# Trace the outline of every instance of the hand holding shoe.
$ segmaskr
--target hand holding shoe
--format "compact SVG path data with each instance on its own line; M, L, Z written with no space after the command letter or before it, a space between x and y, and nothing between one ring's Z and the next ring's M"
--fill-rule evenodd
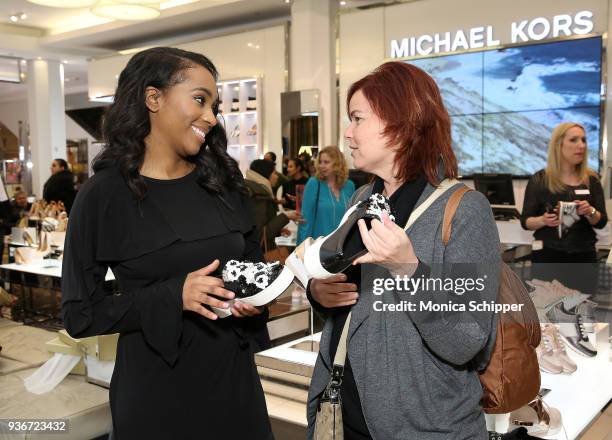
M577 200L576 202L575 200L576 206L576 211L578 215L585 216L590 216L593 209L593 208L588 201L584 200Z
M542 226L551 227L558 227L560 223L560 220L557 215L558 214L545 212L541 217Z
M341 273L332 276L326 279L313 279L310 281L309 290L314 300L324 307L329 308L347 306L355 304L358 298L357 285L350 283L345 283L347 276Z
M235 301L232 306L231 311L232 315L239 318L249 317L258 315L262 313L265 307L258 307L245 303L239 301Z
M375 219L371 221L371 229L368 230L364 220L359 220L358 225L362 240L368 252L362 256L353 261L353 265L368 263L375 263L380 264L389 269L394 270L401 266L408 264L415 264L419 262L416 256L411 242L404 230L390 219L387 213L383 213L383 222Z
M204 307L204 305L214 306L220 308L228 308L228 304L211 296L211 294L222 298L233 299L235 294L228 290L224 289L224 282L220 279L209 275L215 271L219 265L219 260L216 260L207 266L194 272L189 273L184 283L182 296L183 304L183 310L187 310L195 312L203 316L208 319L217 320L217 315L211 311Z

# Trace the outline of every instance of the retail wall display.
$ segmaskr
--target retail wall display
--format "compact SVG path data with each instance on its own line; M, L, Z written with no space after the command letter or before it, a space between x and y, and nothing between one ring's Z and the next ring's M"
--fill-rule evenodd
M485 51L405 61L426 70L436 81L440 88L452 121L453 146L458 158L462 176L485 172L510 173L514 175L527 176L544 167L546 163L548 141L553 128L561 122L572 121L582 124L587 132L589 166L598 170L600 145L602 37L593 37Z
M252 161L260 156L262 142L259 128L261 124L261 78L249 78L240 80L222 81L217 84L220 99L219 108L219 117L226 130L228 141L228 152L239 164L240 168L244 173Z
M88 144L87 139L79 139L77 140L67 140L67 161L75 177L75 184L77 188L86 181L89 176L89 167Z

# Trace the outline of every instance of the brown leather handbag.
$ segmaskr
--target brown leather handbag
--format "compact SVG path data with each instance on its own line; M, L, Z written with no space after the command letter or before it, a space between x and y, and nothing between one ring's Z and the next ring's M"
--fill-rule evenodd
M501 267L499 290L497 300L497 304L523 304L522 310L502 313L497 321L497 334L493 350L486 368L479 373L483 392L481 403L485 412L491 414L502 414L511 412L531 402L538 394L540 387L540 372L536 352L541 336L539 319L534 305L522 281L509 266L502 262ZM464 186L454 192L449 199L445 208L442 231L443 244L447 245L451 235L452 220L463 195L472 190Z

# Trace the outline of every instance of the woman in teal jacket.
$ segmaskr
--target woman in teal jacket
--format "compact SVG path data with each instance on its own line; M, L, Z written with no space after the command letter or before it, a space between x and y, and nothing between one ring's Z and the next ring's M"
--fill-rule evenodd
M348 206L348 202L355 190L355 185L348 177L348 168L342 152L336 146L330 146L320 150L317 161L317 170L315 175L309 179L305 187L301 211L304 223L299 225L297 245L309 237L315 238L329 234L338 226Z

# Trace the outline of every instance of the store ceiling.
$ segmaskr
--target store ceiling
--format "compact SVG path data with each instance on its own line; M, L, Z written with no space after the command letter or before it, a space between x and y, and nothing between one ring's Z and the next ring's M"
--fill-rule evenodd
M152 40L170 38L176 35L200 32L246 23L281 17L290 15L290 5L281 0L163 0L160 18L141 22L107 20L95 16L86 8L67 9L54 8L35 5L24 0L1 0L0 5L0 32L14 33L39 32L41 46L50 50L98 55L103 51L125 50ZM10 22L10 15L25 12L28 18L15 24Z
M163 10L159 18L142 22L114 21L96 17L86 8L55 8L36 5L25 0L0 0L0 55L28 59L39 57L65 61L66 93L79 92L87 88L87 60L91 58L112 55L118 51L156 44L172 44L206 38L224 33L234 33L249 27L256 27L290 18L291 5L282 0L161 0ZM25 84L0 83L0 100L21 99L25 94ZM394 3L399 1L387 0L348 0L342 10ZM26 13L27 19L11 23L10 15ZM398 0L401 2L415 0Z

